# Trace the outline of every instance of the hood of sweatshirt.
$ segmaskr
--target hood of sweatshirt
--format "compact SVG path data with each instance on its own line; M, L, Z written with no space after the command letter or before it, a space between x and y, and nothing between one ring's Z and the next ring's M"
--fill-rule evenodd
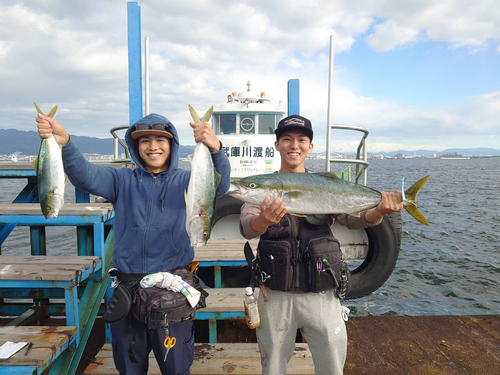
M135 122L126 132L125 139L133 160L143 172L152 173L147 170L143 161L139 154L137 140L134 140L131 135L134 129L135 125L141 124L152 125L159 124L166 125L169 132L173 135L173 139L171 140L170 153L170 163L169 170L178 169L179 138L177 131L173 124L165 117L154 113L152 113Z

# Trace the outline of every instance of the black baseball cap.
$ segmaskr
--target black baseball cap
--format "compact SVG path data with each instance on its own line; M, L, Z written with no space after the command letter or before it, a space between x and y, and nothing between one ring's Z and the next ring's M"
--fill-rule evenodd
M303 132L310 138L311 142L313 138L313 133L311 121L308 119L299 115L291 115L281 120L278 124L278 126L275 132L278 140L285 131L292 130L298 130Z

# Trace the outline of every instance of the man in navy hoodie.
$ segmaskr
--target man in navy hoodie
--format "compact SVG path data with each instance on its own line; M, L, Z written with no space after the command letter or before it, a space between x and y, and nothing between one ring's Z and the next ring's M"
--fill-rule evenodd
M59 122L40 113L36 119L39 134L41 138L48 138L53 135L61 146L65 171L73 185L89 193L106 198L113 204L115 210L113 264L123 273L147 274L166 271L189 265L195 255L185 228L186 208L184 193L188 187L191 171L178 168L179 139L176 129L168 119L156 114L150 114L139 120L128 129L125 138L133 159L138 165L136 169L99 166L87 161L71 141L70 136ZM111 325L113 355L116 367L120 374L147 374L149 353L152 349L163 374L190 374L189 369L194 357L194 326L191 320L170 326L170 337L176 337L176 345L170 350L166 361L164 361L166 350L164 346L165 332L164 328L148 329L146 324L127 318ZM221 148L220 142L207 122L191 123L195 142L203 142L211 152L215 168L222 177L217 190L217 196L224 194L230 186L230 163ZM129 344L134 339L133 352L138 363L132 362L128 354Z

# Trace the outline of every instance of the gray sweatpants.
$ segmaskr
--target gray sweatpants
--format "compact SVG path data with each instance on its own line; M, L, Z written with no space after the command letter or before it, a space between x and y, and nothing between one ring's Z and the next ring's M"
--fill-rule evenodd
M260 292L258 302L261 324L256 331L261 358L263 375L277 375L286 374L287 364L293 354L297 329L300 329L302 336L307 340L313 359L316 375L342 375L347 349L347 335L344 321L342 315L340 302L332 290L321 293L287 293L266 288L269 296L269 301L265 302Z

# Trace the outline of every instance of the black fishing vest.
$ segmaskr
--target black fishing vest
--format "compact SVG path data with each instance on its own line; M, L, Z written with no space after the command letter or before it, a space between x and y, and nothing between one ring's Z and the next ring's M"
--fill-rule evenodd
M261 275L266 286L274 290L285 291L291 291L298 288L304 292L320 292L330 289L339 288L341 277L340 268L342 261L342 255L338 241L333 235L327 222L323 222L317 225L309 223L305 218L293 216L287 213L279 223L271 226L260 237L258 248L258 253Z

